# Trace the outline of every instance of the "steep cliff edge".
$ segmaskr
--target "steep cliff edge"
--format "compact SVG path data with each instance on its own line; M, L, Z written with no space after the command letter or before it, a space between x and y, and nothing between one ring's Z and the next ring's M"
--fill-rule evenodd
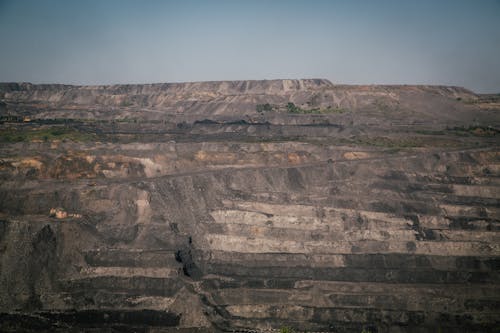
M62 85L0 84L0 331L142 331L147 332L264 331L290 327L297 331L346 332L494 332L500 326L500 112L497 95L483 96L455 87L403 86L337 86L326 80L272 80L79 87Z

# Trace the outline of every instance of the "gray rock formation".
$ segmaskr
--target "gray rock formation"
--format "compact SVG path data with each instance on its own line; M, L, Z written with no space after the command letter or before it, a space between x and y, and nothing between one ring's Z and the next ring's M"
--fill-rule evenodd
M148 332L264 331L289 327L297 331L360 332L494 332L500 325L500 98L496 95L478 95L458 87L410 86L357 86L335 85L326 80L277 80L98 86L36 85L25 83L0 83L0 331L91 332L141 331Z

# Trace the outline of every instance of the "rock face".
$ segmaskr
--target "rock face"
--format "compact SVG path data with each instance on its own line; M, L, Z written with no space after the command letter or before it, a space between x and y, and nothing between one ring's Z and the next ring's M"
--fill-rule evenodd
M0 83L0 331L75 331L262 331L290 327L297 331L348 332L494 332L500 325L500 121L499 96L482 96L458 87L406 86L336 86L326 80L275 80L79 87L75 86Z

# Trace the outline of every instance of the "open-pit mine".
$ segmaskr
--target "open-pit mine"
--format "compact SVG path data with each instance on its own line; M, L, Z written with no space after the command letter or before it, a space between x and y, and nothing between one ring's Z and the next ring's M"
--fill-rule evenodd
M303 80L232 81L98 86L16 83L0 83L0 332L297 332L500 332L500 95L477 94L461 87L396 85L338 85L322 79Z

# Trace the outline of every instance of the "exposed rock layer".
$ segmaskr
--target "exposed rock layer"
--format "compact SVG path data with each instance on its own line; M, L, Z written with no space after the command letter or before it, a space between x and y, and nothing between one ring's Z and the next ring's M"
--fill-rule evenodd
M0 84L2 125L0 175L0 323L2 331L135 330L150 331L191 330L264 330L291 327L297 330L344 332L458 332L494 332L500 323L500 186L499 116L495 96L483 97L461 88L418 86L338 86L324 80L278 80L83 87L55 85ZM256 105L267 103L278 107L258 113ZM287 113L286 104L294 103L302 112Z

